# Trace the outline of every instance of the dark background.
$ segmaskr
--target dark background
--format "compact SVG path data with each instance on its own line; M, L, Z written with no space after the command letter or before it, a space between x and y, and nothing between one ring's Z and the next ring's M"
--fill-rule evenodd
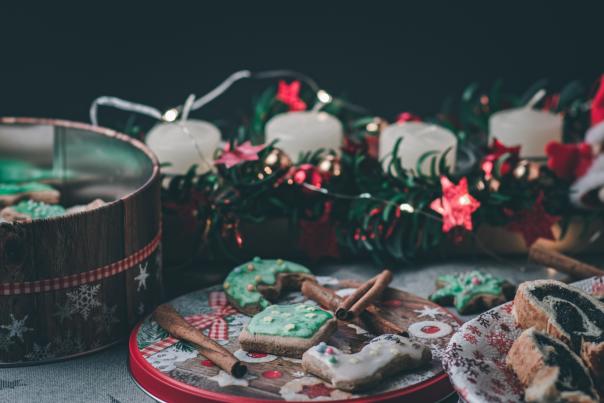
M0 115L41 116L87 121L90 102L99 95L112 95L149 104L164 109L183 102L189 93L204 94L237 69L290 68L305 72L334 94L345 95L352 101L388 118L404 110L426 115L436 113L446 95L459 95L468 83L476 80L488 88L500 76L508 90L519 93L539 78L548 77L555 88L573 79L580 79L589 87L604 70L604 2L477 2L425 2L393 6L395 2L366 2L362 5L298 2L222 4L220 8L191 3L140 4L112 6L109 2L82 2L68 6L50 2L34 5L0 5ZM254 88L242 83L208 108L196 113L197 117L211 118L248 110Z

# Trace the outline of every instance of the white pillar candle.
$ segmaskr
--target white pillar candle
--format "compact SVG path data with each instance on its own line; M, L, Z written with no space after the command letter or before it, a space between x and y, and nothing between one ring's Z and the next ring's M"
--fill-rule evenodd
M520 157L525 158L545 158L545 145L551 141L561 141L562 137L562 132L563 120L561 115L545 111L536 110L529 107L524 107L500 111L493 114L489 120L489 143L495 137L507 146L512 146L521 145Z
M417 163L420 157L427 152L436 151L435 156L439 159L447 149L451 149L447 152L446 163L450 170L453 170L455 163L457 148L457 139L452 132L440 126L429 124L422 122L404 122L390 125L381 132L379 142L379 157L383 162L383 167L386 171L392 158L392 152L396 142L399 138L403 138L398 150L398 155L401 159L402 167L409 170L417 171ZM426 158L423 162L420 168L423 174L429 175L431 167L430 158Z
M197 173L201 174L211 169L213 165L213 155L220 142L221 137L219 129L211 123L200 120L186 120L169 123L161 123L155 126L147 135L146 142L155 153L161 163L170 163L170 166L162 167L162 174L181 175L186 173L192 165L198 164Z
M303 111L299 112L289 112L277 115L267 122L265 130L266 137L265 141L267 145L274 140L278 140L275 146L281 149L289 155L292 160L297 161L300 153L316 150L320 148L328 149L332 149L338 152L341 146L343 137L343 128L341 122L336 118L328 113L312 111Z

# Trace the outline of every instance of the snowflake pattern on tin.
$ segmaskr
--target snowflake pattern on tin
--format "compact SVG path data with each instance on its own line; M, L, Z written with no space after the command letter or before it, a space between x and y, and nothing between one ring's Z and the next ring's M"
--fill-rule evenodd
M453 335L443 355L443 364L456 390L463 398L468 403L489 401L500 402L518 403L523 402L524 389L515 375L505 364L505 358L514 341L520 334L522 330L516 325L512 313L513 301L490 310L469 321L460 327L459 331ZM579 281L572 285L588 292L592 291L594 286L603 281L604 277Z
M138 282L137 291L139 292L143 289L147 290L147 280L150 275L147 270L148 270L148 266L149 262L148 261L143 264L142 263L138 265L139 269L139 274L133 278Z
M52 347L52 343L48 343L45 345L40 345L34 342L31 351L25 355L25 359L31 361L42 361L50 359L55 357L55 353L53 351Z
M101 306L98 294L101 284L96 285L81 285L72 291L67 293L68 302L71 314L80 314L86 321L94 308Z
M26 322L28 318L28 315L26 315L21 319L16 319L12 313L10 314L11 322L7 325L1 325L0 328L8 330L8 338L17 338L22 342L24 341L23 337L25 332L29 332L35 330L26 326Z

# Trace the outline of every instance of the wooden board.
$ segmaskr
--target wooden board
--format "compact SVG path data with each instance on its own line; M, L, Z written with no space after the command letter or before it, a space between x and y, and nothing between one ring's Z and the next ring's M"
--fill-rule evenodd
M211 401L254 402L261 401L356 400L363 401L414 401L419 398L431 401L442 399L453 391L439 360L451 336L459 326L459 320L443 308L431 302L406 292L389 288L379 303L393 320L408 328L411 338L430 346L435 357L429 366L416 371L403 373L362 394L352 394L335 389L323 381L304 372L299 360L241 351L237 337L250 319L242 313L216 314L225 307L209 307L209 301L211 293L222 293L220 285L178 297L170 303L185 317L202 314L212 319L205 323L203 332L208 334L210 326L228 326L228 340L218 340L248 365L248 374L243 380L238 380L221 371L197 352L193 346L181 342L168 346L164 346L167 334L149 317L133 331L130 341L130 368L135 381L152 396L164 401L197 401L201 398ZM356 326L339 321L337 332L332 335L328 343L346 352L356 352L375 336ZM337 280L322 276L321 282L337 290L341 296L352 290L343 288ZM306 301L298 291L284 296L276 303L294 303Z

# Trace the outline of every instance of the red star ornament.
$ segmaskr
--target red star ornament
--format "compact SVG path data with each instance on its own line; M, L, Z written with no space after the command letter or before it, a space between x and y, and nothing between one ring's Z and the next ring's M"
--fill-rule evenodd
M288 106L290 111L302 111L306 109L306 105L304 101L299 96L301 85L300 81L295 80L288 84L284 81L280 81L278 85L278 91L277 89L276 99L282 102Z
M480 202L471 196L468 192L467 180L464 176L457 185L453 184L446 176L441 176L442 197L434 200L430 205L431 209L442 215L443 221L442 232L448 232L453 228L460 226L470 231L473 229L472 218L472 213L479 208Z
M539 239L542 238L550 240L555 240L552 227L555 223L559 221L560 217L553 216L547 213L543 206L543 195L541 194L530 209L522 210L514 214L514 220L506 225L506 229L511 231L520 233L523 237L527 246L529 247Z

